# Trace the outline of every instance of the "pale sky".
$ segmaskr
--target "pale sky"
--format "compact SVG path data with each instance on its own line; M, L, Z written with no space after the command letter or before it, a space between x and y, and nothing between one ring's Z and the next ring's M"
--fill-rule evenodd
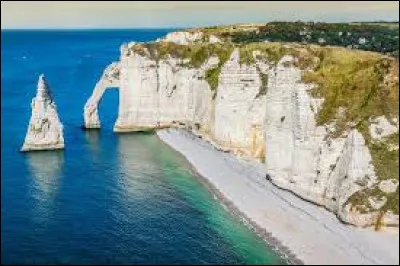
M266 22L274 20L296 21L294 20L337 22L388 20L393 21L399 21L399 1L349 1L343 2L319 1L315 2L311 1L239 1L235 2L221 1L208 2L204 1L191 2L171 1L133 1L129 2L115 1L94 2L84 1L73 2L69 1L62 2L26 1L1 1L1 28L116 28L161 27L189 27L213 25L253 22Z

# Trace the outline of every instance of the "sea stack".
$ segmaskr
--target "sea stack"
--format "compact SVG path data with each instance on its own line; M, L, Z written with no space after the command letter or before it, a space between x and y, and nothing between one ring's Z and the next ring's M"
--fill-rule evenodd
M32 113L29 124L24 143L20 151L48 150L64 149L63 127L58 116L56 106L53 99L48 85L43 74L41 74L38 81L36 97L33 98L31 103Z

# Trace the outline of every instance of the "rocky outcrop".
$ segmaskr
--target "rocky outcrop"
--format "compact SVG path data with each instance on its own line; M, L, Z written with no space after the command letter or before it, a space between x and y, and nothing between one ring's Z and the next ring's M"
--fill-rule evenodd
M360 226L371 226L379 219L392 225L398 225L398 214L387 212L383 215L375 209L369 214L356 212L350 199L356 192L374 189L379 183L372 161L372 157L362 134L356 129L348 130L333 138L330 133L335 129L335 123L317 125L317 116L325 99L311 97L309 92L314 85L304 83L302 79L303 70L295 66L297 58L291 55L285 55L274 61L269 61L259 57L255 50L252 59L248 62L241 60L241 52L237 47L221 66L219 57L211 56L198 68L191 66L186 58L178 58L170 56L156 59L143 53L138 53L132 48L134 44L121 46L121 56L118 64L119 78L112 81L114 86L119 86L120 99L118 117L114 127L115 132L143 131L167 127L183 127L207 140L219 149L233 153L239 156L264 162L270 179L275 185L293 192L302 198L325 207L335 213L344 222ZM85 125L98 126L97 105L106 86L104 79L110 71L108 66L85 107ZM219 70L217 88L211 87L208 79L215 69ZM384 204L382 200L369 197L365 201L371 201L373 206L378 207ZM394 134L394 129L385 123L382 135ZM384 190L393 191L389 184L383 184ZM174 34L167 38L187 35ZM382 123L378 121L380 128Z
M316 126L316 117L321 101L311 98L307 92L312 86L301 82L301 70L284 63L294 59L286 55L270 74L270 79L266 99L266 123L265 128L266 138L265 159L267 170L271 177L272 182L281 187L292 191L303 198L323 206L336 213L345 222L353 223L352 219L348 219L346 204L349 197L357 191L365 187L371 187L376 181L370 154L363 137L357 130L350 131L347 136L343 136L339 138L328 138L330 125ZM358 226L367 226L375 222L369 219L356 222Z
M210 35L209 38L209 43L222 43L222 42L219 38L214 35Z
M98 81L92 94L85 104L84 111L84 127L88 129L100 128L100 122L98 114L98 106L103 94L107 88L114 87L119 87L119 80L120 70L119 63L114 62L107 67L99 81Z
M163 38L157 39L156 42L162 41L167 42L172 42L177 44L186 45L197 41L201 41L204 35L203 32L197 31L199 32L193 32L180 31L176 32L173 32L169 33ZM216 41L215 37L212 41Z
M216 63L215 58L211 58L200 69L192 69L182 66L182 60L170 58L166 60L160 60L159 62L135 53L130 53L128 47L124 46L122 49L122 55L120 61L120 93L119 112L117 120L113 129L118 132L127 131L141 131L149 129L181 124L191 124L200 123L203 125L207 125L210 118L211 92L208 84L203 77L206 69Z
M31 102L32 113L29 124L24 143L20 151L47 150L60 149L64 149L63 126L59 119L57 112L57 108L53 99L48 85L43 75L40 74L37 87L37 93Z
M399 185L399 181L395 179L387 179L389 180L384 180L380 182L378 186L381 191L385 193L392 193L396 192L397 189Z
M204 34L203 32L199 31L190 32L184 31L177 31L179 32L174 32L168 33L165 37L161 38L159 38L154 42L168 42L175 43L181 45L187 45L195 43L203 42L214 43L222 43L222 40L214 35L210 34L211 35Z
M399 131L399 126L397 120L393 121L392 123L387 120L384 116L380 116L374 119L370 119L371 124L370 125L369 129L371 137L375 140L380 140L383 138L395 133Z

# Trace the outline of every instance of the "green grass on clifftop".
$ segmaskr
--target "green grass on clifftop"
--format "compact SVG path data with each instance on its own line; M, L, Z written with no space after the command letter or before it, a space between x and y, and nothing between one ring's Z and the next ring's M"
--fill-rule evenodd
M247 43L262 42L266 40L273 42L294 42L306 44L335 45L334 46L350 47L356 49L379 52L398 57L399 45L399 22L393 22L390 23L382 22L335 23L309 22L295 21L297 22L274 21L276 22L242 24L218 26L194 29L188 31L201 31L206 35L214 35L226 42L238 43Z
M371 137L369 131L370 119L380 116L385 116L390 122L399 117L398 105L399 105L398 63L395 59L375 53L327 47L309 51L318 58L319 62L313 71L307 72L303 75L303 80L317 85L312 92L313 97L321 97L325 99L317 118L317 124L322 125L334 122L336 129L330 137L338 137L355 127L363 135L372 157L372 161L377 177L381 180L399 178L399 159L398 150L391 150L390 146L399 145L398 132L380 141L374 141ZM369 196L381 197L385 194L375 187L358 192L349 199L352 204L359 207L361 211L369 208L368 200ZM381 211L391 210L398 215L398 192L385 195L388 199L387 203L382 207Z

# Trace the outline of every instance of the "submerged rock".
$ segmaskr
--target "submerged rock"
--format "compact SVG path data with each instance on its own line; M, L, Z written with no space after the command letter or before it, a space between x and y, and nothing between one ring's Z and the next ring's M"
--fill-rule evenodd
M36 98L34 97L31 104L32 112L24 143L20 151L44 150L64 149L63 126L60 121L57 113L57 109L43 74L39 76Z

